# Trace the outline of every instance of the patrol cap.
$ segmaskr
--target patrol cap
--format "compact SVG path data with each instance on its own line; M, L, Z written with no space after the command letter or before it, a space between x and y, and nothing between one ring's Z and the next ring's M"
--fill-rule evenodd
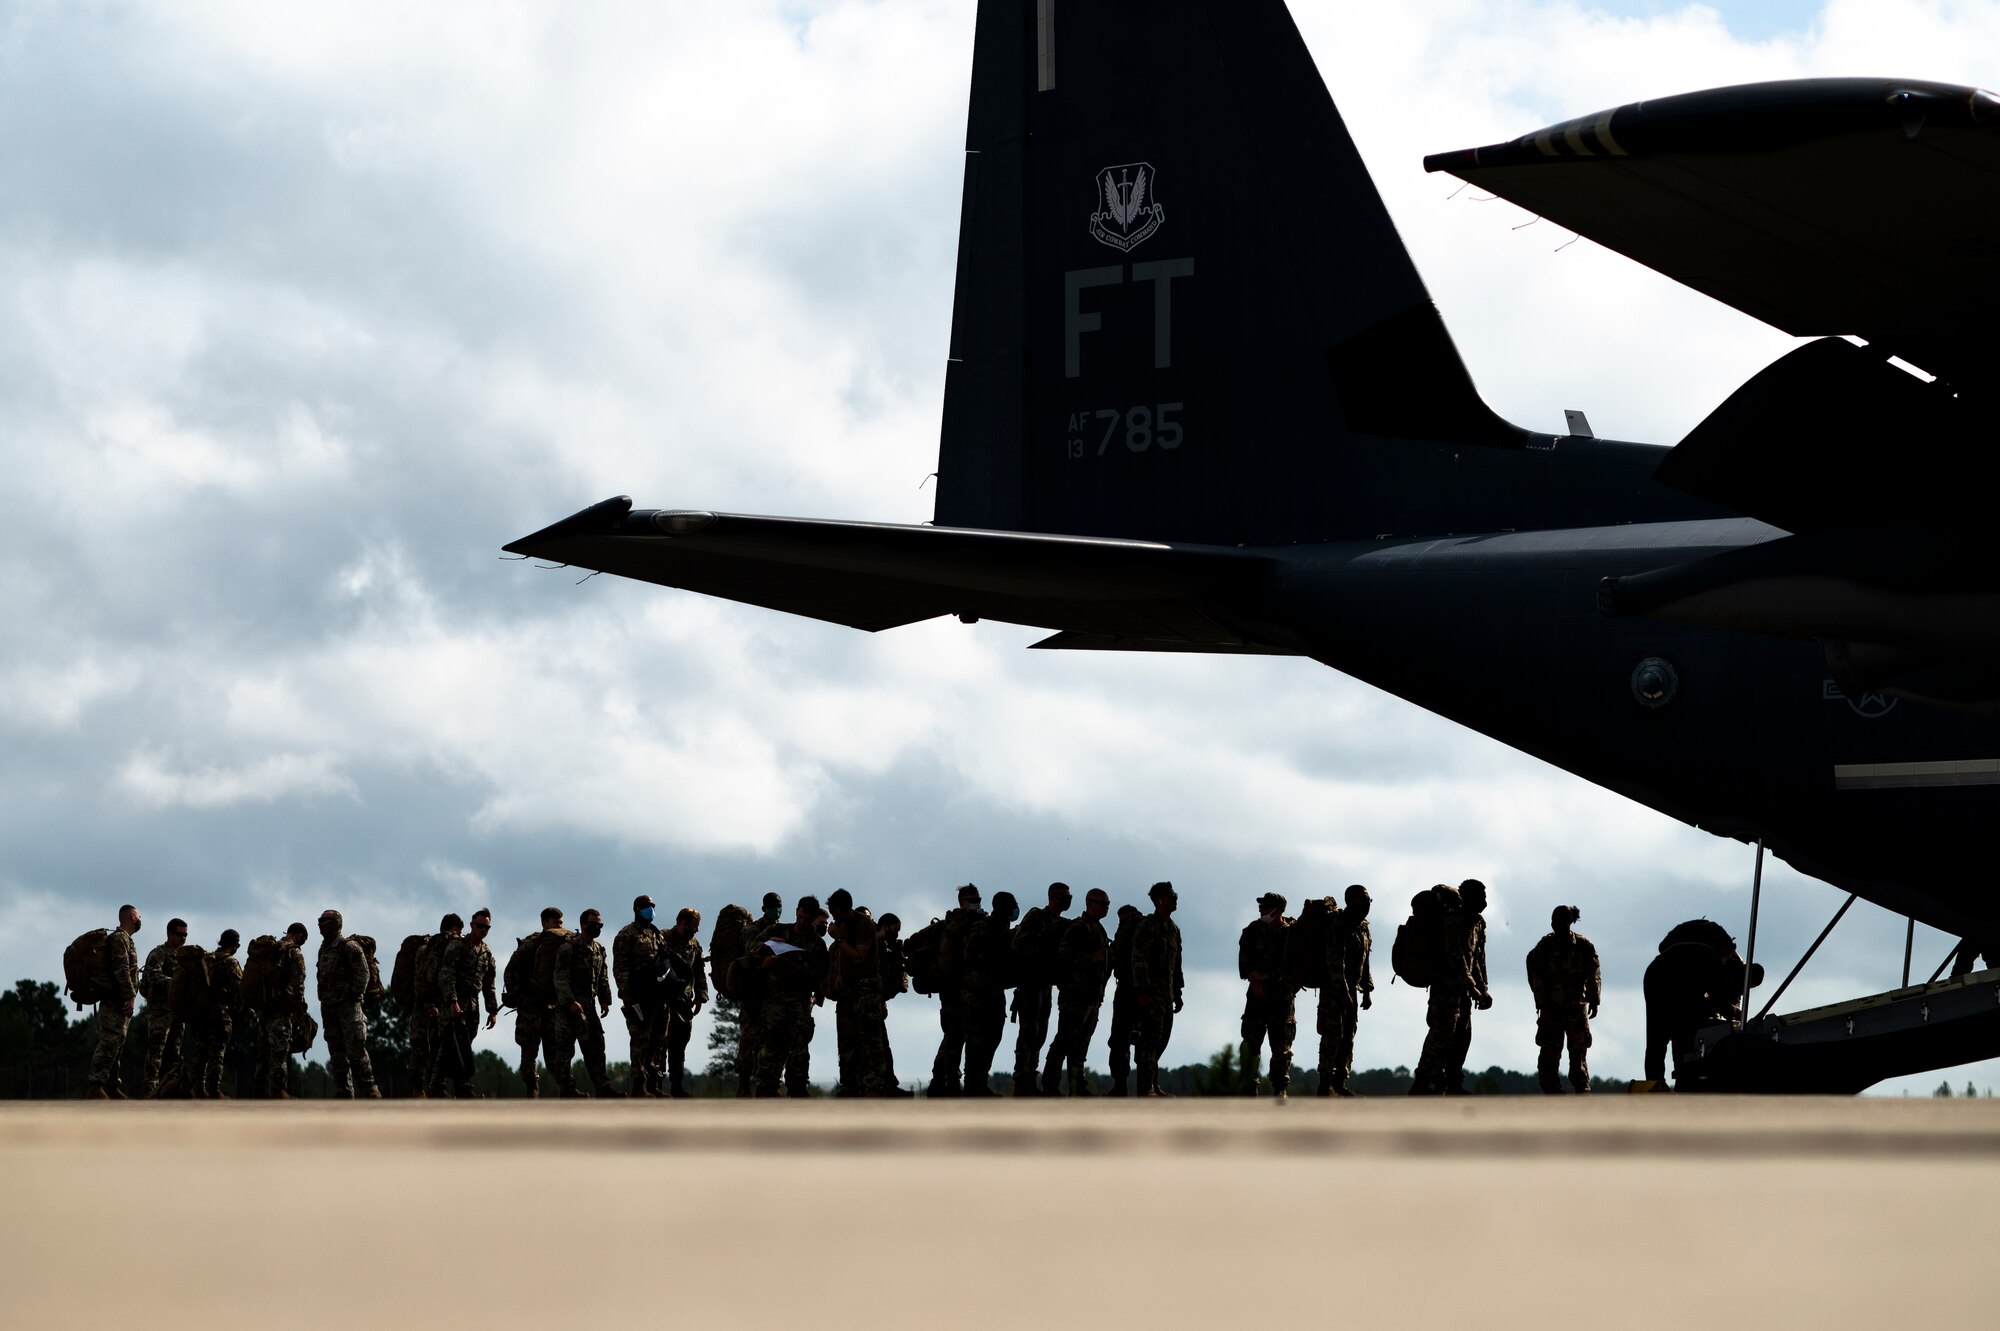
M1257 904L1260 909L1271 909L1284 910L1288 904L1287 900L1283 895L1272 892L1268 892L1257 898Z

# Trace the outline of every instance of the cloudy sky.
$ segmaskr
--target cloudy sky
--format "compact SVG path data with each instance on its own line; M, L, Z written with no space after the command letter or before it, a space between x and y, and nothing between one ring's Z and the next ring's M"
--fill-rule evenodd
M1386 936L1410 891L1440 878L1489 880L1497 1006L1477 1027L1472 1062L1532 1066L1532 1013L1519 963L1558 901L1576 902L1606 961L1596 1070L1635 1076L1643 1038L1638 976L1665 928L1694 914L1745 923L1752 856L1308 662L1023 652L1037 632L943 621L871 636L638 584L499 561L501 544L613 493L652 505L919 522L929 518L952 283L973 5L967 0L614 5L61 5L0 2L0 525L0 976L59 977L61 945L130 898L148 911L147 947L169 915L259 934L332 905L385 941L486 903L518 934L543 904L603 907L615 928L636 891L700 908L839 887L920 923L965 879L1031 896L1054 877L1135 900L1158 877L1179 883L1193 975L1172 1059L1205 1057L1236 1032L1233 939L1263 889L1299 898L1361 880L1378 888ZM1368 6L1294 0L1294 14L1478 383L1503 415L1544 431L1581 406L1600 434L1672 443L1791 340L1606 251L1421 170L1421 159L1631 100L1736 82L1821 75L1908 76L2000 88L2000 4L1967 0L1602 4L1464 0ZM1859 905L1793 991L1803 1005L1889 988L1901 968L1902 921ZM1841 898L1774 865L1759 954L1787 968ZM1422 997L1395 985L1361 1027L1362 1066L1414 1062ZM929 1067L936 1007L913 995L891 1007L905 1079ZM1926 974L1949 940L1920 928L1916 964ZM830 1019L814 1067L832 1071Z

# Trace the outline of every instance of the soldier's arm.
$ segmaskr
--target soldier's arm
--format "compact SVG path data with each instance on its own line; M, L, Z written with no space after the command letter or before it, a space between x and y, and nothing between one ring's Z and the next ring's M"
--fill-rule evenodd
M1371 959L1372 945L1372 932L1364 928L1360 936L1360 987L1363 992L1372 994L1374 988Z
M158 1004L164 997L159 987L165 979L163 962L165 954L163 947L156 947L149 953L145 963L139 987L139 993L145 997L149 1004Z
M576 961L574 940L567 940L559 946L554 970L553 983L557 1002L566 1005L580 1002L575 992L572 972Z
M1240 979L1247 981L1252 979L1251 951L1252 925L1244 929L1239 936L1238 958Z
M704 952L697 941L691 948L691 961L695 1002L697 1006L706 1006L710 1001L710 992L706 969Z
M136 950L129 935L118 929L110 936L111 964L106 967L113 998L121 1002L134 998L140 992L135 976L138 964Z
M1182 962L1182 949L1176 945L1173 968L1173 994L1177 1005L1182 1001L1184 990L1184 974Z
M612 968L619 998L623 1001L630 988L634 941L628 927L615 936L612 951Z
M1601 964L1593 944L1590 948L1590 976L1587 1000L1589 1005L1594 1008L1601 1003Z

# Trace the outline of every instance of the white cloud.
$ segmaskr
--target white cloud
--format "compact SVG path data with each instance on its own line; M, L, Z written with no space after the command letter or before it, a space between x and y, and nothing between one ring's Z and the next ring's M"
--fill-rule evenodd
M16 29L22 133L0 168L0 514L18 538L0 557L0 721L13 728L0 791L47 816L0 827L0 851L39 895L94 920L93 894L165 836L185 850L184 890L220 913L299 915L345 900L384 938L443 903L527 910L545 887L657 874L708 908L841 864L887 864L867 886L914 909L964 877L1016 887L1084 864L1188 886L1201 1001L1182 1021L1187 1054L1230 1038L1239 1009L1224 955L1254 887L1377 884L1383 938L1417 886L1476 873L1493 884L1496 949L1525 950L1552 899L1579 899L1587 928L1625 934L1599 1049L1603 1071L1634 1064L1637 967L1669 916L1742 917L1749 855L1309 663L1024 652L1028 632L944 622L867 636L654 588L498 563L500 543L613 492L654 504L919 521L929 517L956 237L972 4L925 0L478 10L383 4L285 13L252 2L160 6L99 24L47 9ZM1392 7L1297 3L1294 10L1397 222L1487 397L1516 421L1547 429L1580 405L1603 434L1673 441L1790 340L1622 258L1461 194L1420 159L1636 98L1754 79L1865 72L2000 84L2000 13L1992 5L1836 0L1808 32L1749 43L1699 5L1640 21L1571 3L1443 1ZM1385 979L1381 1005L1361 1030L1364 1062L1413 1061L1422 1005ZM1869 986L1901 940L1860 922L1832 977ZM1518 992L1481 1033L1474 1059L1524 1065ZM1770 947L1808 940L1822 893L1803 882ZM90 827L77 863L50 858L48 825ZM48 974L52 958L0 940L0 964ZM24 118L60 104L60 137ZM935 1026L903 1004L898 1032Z

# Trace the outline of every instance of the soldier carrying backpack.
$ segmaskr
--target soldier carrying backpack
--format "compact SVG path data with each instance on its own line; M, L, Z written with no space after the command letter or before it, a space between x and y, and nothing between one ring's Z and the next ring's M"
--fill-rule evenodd
M516 1041L520 1057L519 1074L529 1099L540 1096L537 1052L548 1062L560 1038L549 1017L555 1000L555 973L562 946L571 933L563 925L563 910L550 906L541 911L541 929L521 939L503 971L503 1003L516 1011ZM577 1090L571 1066L548 1068L566 1094Z
M1371 932L1367 920L1373 898L1365 887L1357 884L1346 888L1344 909L1329 915L1331 922L1323 940L1323 982L1320 992L1317 1028L1320 1035L1318 1097L1354 1098L1357 1094L1347 1085L1352 1069L1354 1039L1359 1011L1372 1007Z
M143 1066L141 1099L150 1099L159 1094L162 1083L178 1073L185 1023L173 1010L171 990L178 963L187 943L188 926L186 921L177 917L168 921L166 941L150 950L141 973L140 991L147 1004L148 1018L147 1051Z
M139 985L139 963L132 939L142 927L138 907L128 904L121 906L116 930L91 930L71 942L64 955L66 986L81 1006L87 1000L97 1005L99 1042L91 1061L88 1099L127 1099L119 1085L119 1064Z

